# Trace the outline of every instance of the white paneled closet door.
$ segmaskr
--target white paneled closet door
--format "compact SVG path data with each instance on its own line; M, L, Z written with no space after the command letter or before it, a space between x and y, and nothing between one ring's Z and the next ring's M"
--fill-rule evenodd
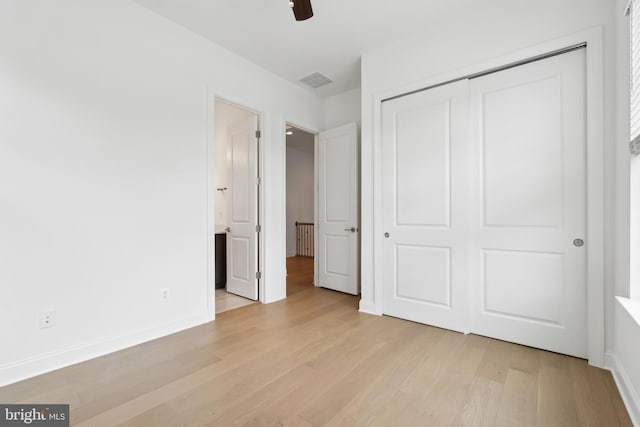
M383 310L385 314L459 331L464 331L468 322L468 222L466 215L469 200L468 191L468 84L466 80L388 101L383 104L383 166L382 170L383 192L384 257L383 276L384 283Z
M586 136L585 49L581 49L467 80L456 82L384 102L382 110L382 192L384 237L383 286L383 314L459 331L470 332L584 358L587 352L586 227Z
M587 357L587 330L586 247L581 245L586 241L586 111L585 48L470 80L471 125L473 177L471 192L475 198L471 211L474 236L471 242L471 265L472 332L579 357Z

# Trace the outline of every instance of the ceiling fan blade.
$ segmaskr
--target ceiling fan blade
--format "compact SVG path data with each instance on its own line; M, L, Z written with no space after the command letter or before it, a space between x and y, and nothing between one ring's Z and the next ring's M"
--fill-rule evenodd
M311 0L293 0L293 4L292 8L296 21L301 21L309 19L313 16L313 12L311 4Z

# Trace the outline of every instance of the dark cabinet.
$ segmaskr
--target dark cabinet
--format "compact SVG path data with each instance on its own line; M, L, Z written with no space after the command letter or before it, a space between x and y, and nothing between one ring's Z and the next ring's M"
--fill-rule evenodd
M215 236L215 288L225 288L226 284L226 233L216 233Z

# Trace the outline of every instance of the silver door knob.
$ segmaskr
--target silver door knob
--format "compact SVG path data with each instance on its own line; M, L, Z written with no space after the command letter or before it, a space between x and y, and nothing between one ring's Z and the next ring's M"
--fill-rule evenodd
M231 231L230 227L226 227L225 230L226 232L230 232Z
M573 245L577 247L580 247L584 245L584 241L583 240L578 238L573 240Z
M390 236L391 235L387 232L385 232L384 235L385 238L389 238Z
M353 233L356 232L356 228L354 227L350 227L352 228L345 228L344 231L349 231Z

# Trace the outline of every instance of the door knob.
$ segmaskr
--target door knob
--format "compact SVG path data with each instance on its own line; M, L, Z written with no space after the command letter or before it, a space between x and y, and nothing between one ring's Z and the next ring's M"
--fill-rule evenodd
M573 245L577 247L580 247L584 245L584 241L583 240L578 238L573 240Z
M354 227L350 227L352 228L345 228L344 231L349 231L353 233L356 232L356 228Z
M387 232L385 232L384 235L385 238L389 238L390 236L391 235Z
M230 232L231 231L230 227L226 227L225 230L226 232Z

